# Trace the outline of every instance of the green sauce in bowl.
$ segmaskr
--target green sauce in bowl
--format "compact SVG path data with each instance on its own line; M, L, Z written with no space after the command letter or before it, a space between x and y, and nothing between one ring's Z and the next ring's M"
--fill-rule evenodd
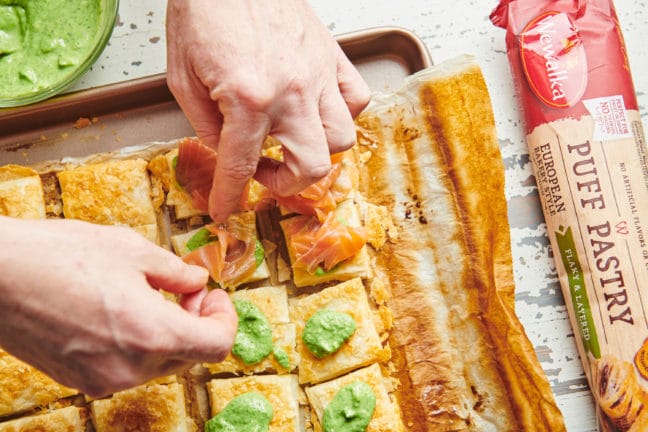
M47 98L59 92L69 85L87 70L101 53L112 31L117 9L117 0L0 0L0 106L12 106L26 104Z

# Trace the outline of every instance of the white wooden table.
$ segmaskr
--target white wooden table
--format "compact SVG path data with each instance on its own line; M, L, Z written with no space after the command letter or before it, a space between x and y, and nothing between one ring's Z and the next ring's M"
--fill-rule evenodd
M516 310L536 350L540 361L553 387L557 401L565 417L569 431L594 431L595 427L593 403L580 362L555 271L544 223L538 204L538 199L508 64L504 39L505 31L492 26L487 17L498 0L312 0L313 7L333 34L339 34L376 26L399 26L411 30L423 40L436 63L463 53L471 53L479 59L491 95L500 145L506 168L507 186L517 293ZM166 67L164 23L166 2L158 0L121 1L119 21L109 45L92 70L75 85L74 89L88 88L164 72ZM648 123L648 9L645 0L616 0L617 10L624 34L645 130Z

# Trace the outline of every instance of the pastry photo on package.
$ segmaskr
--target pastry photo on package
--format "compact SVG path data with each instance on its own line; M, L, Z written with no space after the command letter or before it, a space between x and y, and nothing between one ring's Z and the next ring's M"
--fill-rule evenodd
M503 0L490 15L492 23L505 29L508 57L526 127L525 134L557 270L583 366L596 402L599 431L648 431L648 257L648 181L647 148L621 28L611 0L571 1Z

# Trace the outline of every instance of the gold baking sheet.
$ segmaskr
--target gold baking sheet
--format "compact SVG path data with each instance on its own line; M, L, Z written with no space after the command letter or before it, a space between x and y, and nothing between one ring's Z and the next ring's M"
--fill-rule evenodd
M59 159L63 157L81 157L155 141L167 141L195 134L167 88L165 75L161 74L63 95L40 103L20 108L0 109L0 165L12 163L26 165L33 165L43 161ZM405 77L432 64L430 56L421 40L412 33L404 29L391 27L380 27L341 35L336 38L347 55L358 68L373 91L389 91L397 88ZM89 126L81 128L75 127L75 123L81 117L93 121Z

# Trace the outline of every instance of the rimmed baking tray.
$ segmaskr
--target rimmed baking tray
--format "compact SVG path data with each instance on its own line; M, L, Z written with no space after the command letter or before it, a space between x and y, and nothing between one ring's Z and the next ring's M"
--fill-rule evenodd
M48 160L55 160L64 157L79 157L154 141L167 141L189 135L193 135L193 131L167 87L165 73L153 76L117 83L64 95L30 106L0 110L0 165L11 163L29 165ZM424 44L416 35L405 29L393 27L380 27L341 35L336 38L343 49L374 91L388 91L401 83L404 77L431 65L432 61ZM83 127L75 123L81 118L90 119Z

